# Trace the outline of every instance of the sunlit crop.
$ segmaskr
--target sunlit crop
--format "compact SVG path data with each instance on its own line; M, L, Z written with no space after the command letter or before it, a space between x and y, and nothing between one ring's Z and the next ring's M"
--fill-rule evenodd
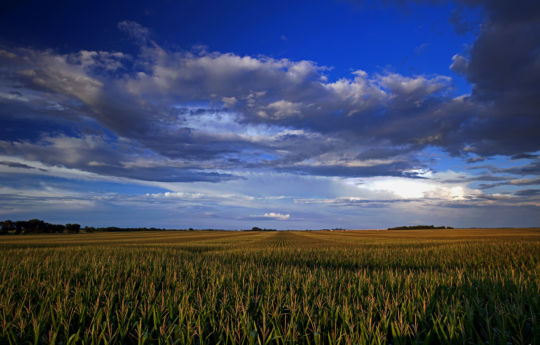
M353 232L195 232L103 233L71 235L0 236L0 344L412 344L540 344L540 230L526 230L461 230Z

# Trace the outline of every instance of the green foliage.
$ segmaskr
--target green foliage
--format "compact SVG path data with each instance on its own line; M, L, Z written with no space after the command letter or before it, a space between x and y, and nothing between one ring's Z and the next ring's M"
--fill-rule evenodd
M48 236L1 236L0 241L0 343L5 344L511 344L538 344L540 331L540 233L536 230L469 232L453 230L447 232L433 231L419 237L412 232L189 232L101 233Z
M66 230L71 233L78 233L80 230L80 224L66 224Z
M58 225L47 223L42 220L36 219L32 219L28 221L15 221L7 220L0 222L1 226L1 230L3 234L9 234L12 230L15 234L26 233L24 234L35 233L62 233L66 227L63 225Z

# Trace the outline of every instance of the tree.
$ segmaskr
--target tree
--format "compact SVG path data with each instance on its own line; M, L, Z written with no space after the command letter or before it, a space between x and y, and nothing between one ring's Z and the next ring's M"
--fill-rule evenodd
M20 234L22 231L26 226L27 222L25 221L17 221L16 220L15 225L16 234Z
M36 219L32 219L24 223L24 232L27 233L40 233L45 232L45 222L42 220Z
M54 232L61 233L63 233L65 229L65 226L60 224L58 225L54 225Z
M73 233L78 233L80 230L80 224L66 224L66 228L68 232Z
M14 223L10 220L5 220L7 221L2 222L1 227L1 233L4 234L8 234L11 229L12 231L15 227Z

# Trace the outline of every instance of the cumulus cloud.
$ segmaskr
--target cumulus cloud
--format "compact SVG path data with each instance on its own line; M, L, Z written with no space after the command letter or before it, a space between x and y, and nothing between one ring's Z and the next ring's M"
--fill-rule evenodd
M268 116L276 118L280 118L297 115L301 113L300 110L301 104L283 100L281 100L269 104L267 107L267 111L260 111L258 114L263 117L267 117ZM270 115L266 114L270 111Z
M452 56L452 64L450 65L450 69L455 72L461 74L466 75L469 63L468 59L461 55L457 54L456 54Z
M383 75L384 76L379 76L381 86L391 91L394 97L403 97L408 99L412 98L416 100L422 100L427 96L447 88L451 79L445 76L436 76L432 78L426 78L425 76L407 77L394 73Z
M276 166L331 152L349 145L359 145L366 139L353 131L369 132L369 127L384 125L375 123L369 111L384 107L384 102L391 102L401 90L415 101L438 90L441 78L431 81L422 76L400 80L396 75L369 77L366 72L356 71L353 79L327 82L321 71L325 69L309 61L293 61L215 53L167 52L156 46L144 46L145 53L137 58L144 70L131 74L115 74L130 57L121 53L83 51L62 55L49 51L39 51L28 49L16 49L15 60L3 71L11 76L4 87L15 87L32 99L32 103L11 97L4 100L13 112L34 113L35 117L64 118L76 121L88 118L142 149L147 149L167 159L191 159L198 162L218 159L222 167L226 159L241 160L245 157L255 157L239 162L244 166L256 166L261 156L276 158ZM221 128L209 133L207 126L195 127L193 119L210 114L215 118L234 117L229 133ZM266 126L274 139L253 135L262 126ZM211 108L192 109L189 104L203 101L209 103ZM54 111L43 112L42 103L55 101ZM98 159L89 159L93 168L108 166ZM3 143L5 152L11 146L23 147L22 143ZM76 164L75 160L66 159L61 164ZM334 138L339 131L344 139ZM248 128L243 135L238 128ZM390 95L384 88L394 89ZM74 157L71 153L66 153L66 157ZM402 85L400 90L395 83Z
M100 173L163 181L220 180L234 177L226 172L234 168L263 169L327 176L415 176L406 172L426 165L414 156L424 148L435 146L456 155L467 156L471 163L496 154L519 156L537 150L540 145L534 129L539 127L536 68L538 58L534 48L537 37L523 34L536 26L536 17L512 13L512 18L501 17L500 7L488 5L489 19L467 57L459 54L454 55L451 69L466 76L474 85L473 95L455 98L449 97L453 80L443 75L404 75L386 72L371 75L361 70L354 71L350 77L331 80L327 74L329 69L312 61L257 57L206 51L168 51L149 39L149 30L132 21L119 22L118 28L136 39L141 51L135 57L124 53L85 50L62 55L53 51L16 48L2 49L1 88L2 116L19 122L22 117L61 122L72 130L62 134L35 135L31 140L3 141L0 147L3 153ZM497 36L508 42L520 33L512 43L517 51L498 52ZM153 162L151 166L136 166L137 161ZM488 56L497 58L484 64ZM73 129L84 132L73 136ZM478 158L468 157L473 152Z

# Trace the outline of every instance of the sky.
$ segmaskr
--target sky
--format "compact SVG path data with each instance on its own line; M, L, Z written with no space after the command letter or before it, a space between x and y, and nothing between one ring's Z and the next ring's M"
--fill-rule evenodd
M239 229L255 227L282 229L314 229L333 228L368 229L421 224L461 227L540 227L540 2L531 0L383 1L92 1L18 1L2 2L0 10L0 219L19 220L37 218L53 223L78 223L89 226Z

